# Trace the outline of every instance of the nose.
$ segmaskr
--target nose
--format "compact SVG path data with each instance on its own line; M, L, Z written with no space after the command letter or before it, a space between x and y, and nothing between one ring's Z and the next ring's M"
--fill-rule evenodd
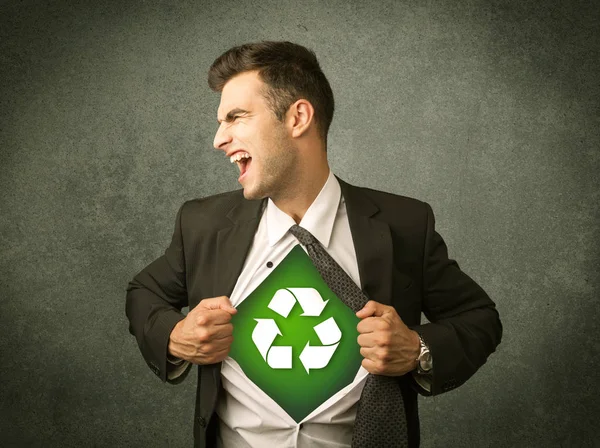
M214 148L221 150L226 150L226 145L231 142L231 136L226 130L225 126L225 122L222 122L217 130L213 143Z

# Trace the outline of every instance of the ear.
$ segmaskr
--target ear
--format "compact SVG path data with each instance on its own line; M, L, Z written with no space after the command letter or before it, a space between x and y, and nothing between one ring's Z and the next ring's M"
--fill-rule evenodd
M291 137L297 138L305 134L311 125L314 124L314 109L311 103L307 100L303 99L299 99L289 107L287 115L287 120L291 130Z

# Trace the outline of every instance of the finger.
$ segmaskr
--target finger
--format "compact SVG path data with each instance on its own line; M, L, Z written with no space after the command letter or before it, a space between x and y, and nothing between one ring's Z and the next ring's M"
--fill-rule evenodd
M219 325L215 327L211 333L211 335L210 339L216 341L227 338L232 337L233 329L233 325L229 323L230 324Z
M375 348L367 347L361 347L360 352L361 356L366 359L373 361L377 361Z
M357 324L357 331L362 334L367 333L371 333L375 331L380 330L384 328L384 323L380 317L366 317Z
M225 348L230 346L233 341L233 334L220 339L214 339L213 336L215 335L210 335L210 336L201 341L198 346L198 350L206 356L209 356Z
M376 374L381 374L377 364L373 361L367 358L364 358L361 363L362 367L366 369L369 373Z
M357 317L361 318L365 318L371 316L376 316L381 317L387 310L387 306L375 301L371 300L366 303L364 307L356 313Z
M238 311L232 305L228 297L226 296L218 296L220 297L208 298L204 299L200 301L199 306L204 309L222 309L227 311L231 310Z
M219 309L215 309L213 310L202 310L196 317L196 325L208 327L218 325L223 325L229 323L233 315L226 311Z
M237 312L237 308L233 307L228 297L226 296L220 296L218 297L202 299L198 305L202 309L208 309L210 310L221 309L234 314Z
M219 351L217 357L218 361L217 362L223 361L229 354L231 348L231 344L228 344L223 350Z
M206 357L223 350L229 349L233 341L233 336L228 336L228 337L220 339L210 341L203 344L202 345L201 351L206 354Z
M197 364L211 364L219 362L225 359L229 352L230 348L231 347L227 346L216 351L212 351L210 354L206 354L200 355L196 358L197 360Z
M358 345L362 348L370 348L375 346L374 338L371 335L367 334L360 334L357 339Z

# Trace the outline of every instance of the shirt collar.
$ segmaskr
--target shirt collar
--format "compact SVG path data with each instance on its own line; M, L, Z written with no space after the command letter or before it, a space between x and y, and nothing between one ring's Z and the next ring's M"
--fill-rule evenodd
M330 170L327 180L319 193L306 212L299 225L310 232L326 248L328 247L341 196L341 188L337 179ZM288 215L277 207L269 197L267 204L266 215L269 246L274 246L287 232L291 226L295 224L293 218Z

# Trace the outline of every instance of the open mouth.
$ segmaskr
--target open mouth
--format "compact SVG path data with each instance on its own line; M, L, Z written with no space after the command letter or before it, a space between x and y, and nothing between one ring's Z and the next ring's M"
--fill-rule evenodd
M246 174L250 166L252 158L249 154L243 151L239 151L230 157L230 163L236 163L240 171L240 176L239 180L241 180Z
M250 156L249 158L241 159L241 160L237 162L237 164L240 170L240 179L244 177L248 171L251 164L252 159Z

